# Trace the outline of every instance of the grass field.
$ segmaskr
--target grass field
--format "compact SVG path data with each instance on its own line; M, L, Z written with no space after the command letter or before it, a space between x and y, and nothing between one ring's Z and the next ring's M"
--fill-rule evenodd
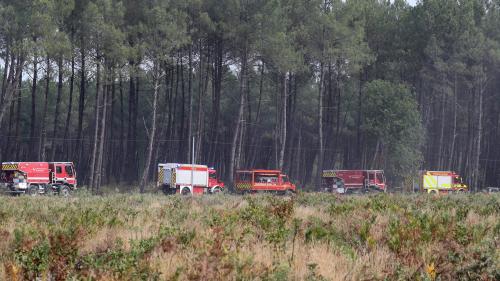
M138 194L103 196L78 195L72 198L42 197L0 197L0 280L306 280L500 280L500 195L459 195L453 196L389 195L340 197L322 194L300 194L294 198L266 196L221 196L186 197Z

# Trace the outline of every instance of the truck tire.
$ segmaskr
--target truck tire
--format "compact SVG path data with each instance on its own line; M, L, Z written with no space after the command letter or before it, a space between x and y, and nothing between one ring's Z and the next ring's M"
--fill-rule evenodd
M54 187L51 185L46 185L44 189L44 194L48 196L54 196L55 194Z
M59 195L62 197L69 197L71 193L71 192L70 188L66 185L61 185L59 188Z
M289 189L285 191L285 196L287 196L291 197L295 195L295 192L293 190Z
M172 193L169 186L167 185L162 185L162 189L161 187L163 193L165 194L163 195L168 195L172 194Z
M191 192L189 188L187 187L183 187L181 190L181 195L191 195Z
M218 186L214 186L216 187L212 188L212 190L211 194L219 194L223 192L223 190Z
M37 196L39 193L39 189L38 185L33 185L33 184L28 187L27 194L31 196Z

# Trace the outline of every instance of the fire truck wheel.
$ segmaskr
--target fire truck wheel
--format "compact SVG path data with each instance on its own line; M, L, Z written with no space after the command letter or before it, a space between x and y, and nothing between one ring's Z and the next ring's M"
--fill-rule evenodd
M438 191L436 190L430 190L429 193L432 194L437 195L438 193Z
M285 192L285 196L294 196L295 194L293 190L286 190Z
M55 194L53 186L49 185L46 185L45 190L45 195L49 196L53 196Z
M39 192L39 187L36 185L30 185L27 192L28 192L28 195L33 196L37 196Z
M69 197L70 195L70 190L68 186L64 185L62 185L61 187L60 185L59 191L59 195L63 197Z
M181 194L184 195L190 195L191 193L190 189L188 187L184 187L183 189L182 187Z
M219 187L217 186L212 189L212 194L217 194L222 193L222 189Z

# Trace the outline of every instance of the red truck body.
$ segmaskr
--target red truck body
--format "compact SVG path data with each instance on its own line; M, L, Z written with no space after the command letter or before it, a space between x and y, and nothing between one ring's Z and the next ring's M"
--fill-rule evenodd
M370 190L382 191L385 192L387 188L384 173L382 170L324 170L322 177L322 187L324 191L339 193L362 192Z
M55 188L57 192L61 186L68 189L67 191L75 189L77 185L76 172L73 163L69 162L2 162L1 178L0 181L7 187L8 192L19 193L29 193L33 195L40 193L44 193Z
M240 170L236 172L235 182L236 184L236 189L241 192L275 191L278 192L296 192L296 188L295 184L291 183L287 175L278 170Z

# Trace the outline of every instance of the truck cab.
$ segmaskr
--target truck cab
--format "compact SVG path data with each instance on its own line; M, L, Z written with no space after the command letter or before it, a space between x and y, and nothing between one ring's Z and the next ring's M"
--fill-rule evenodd
M211 193L215 193L220 192L224 190L225 186L224 182L221 181L217 176L217 172L215 169L211 168L210 167L208 171L209 173L209 185L211 192Z
M75 171L73 163L69 162L51 162L49 163L49 167L51 170L51 179L53 183L58 183L67 185L73 188L75 188L77 184L76 175L76 171Z
M368 188L374 188L385 191L386 189L386 181L384 173L384 171L380 170L370 170L366 171L367 176L365 186Z

